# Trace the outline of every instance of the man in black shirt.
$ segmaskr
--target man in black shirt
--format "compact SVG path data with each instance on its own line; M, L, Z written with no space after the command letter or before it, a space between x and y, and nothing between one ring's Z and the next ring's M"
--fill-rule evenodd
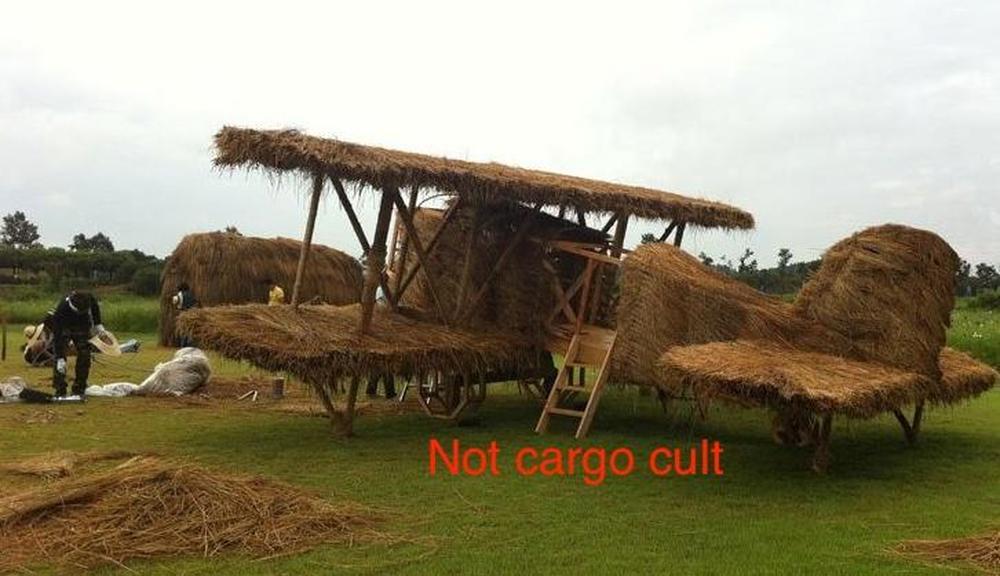
M100 307L96 298L89 293L73 291L60 302L47 322L53 336L55 355L53 381L56 397L65 397L67 389L66 374L67 366L66 359L68 344L73 343L77 353L74 384L72 390L74 395L84 396L91 363L91 347L88 341L93 329L98 335L104 332Z

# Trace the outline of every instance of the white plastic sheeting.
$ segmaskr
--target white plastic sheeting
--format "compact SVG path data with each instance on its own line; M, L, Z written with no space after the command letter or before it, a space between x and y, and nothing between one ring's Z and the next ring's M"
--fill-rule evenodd
M159 396L178 396L192 393L206 384L211 374L211 368L208 358L199 348L187 347L176 351L172 360L157 365L152 375L142 382L132 394L136 395Z

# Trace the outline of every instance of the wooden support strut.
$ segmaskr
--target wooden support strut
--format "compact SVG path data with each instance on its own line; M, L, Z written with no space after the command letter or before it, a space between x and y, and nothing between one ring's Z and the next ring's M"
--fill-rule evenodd
M331 177L330 178L342 207L345 211L365 256L371 251L371 246L342 184L339 179ZM384 274L379 277L379 282L388 301L395 307L396 300L393 296L394 292L390 288Z
M293 307L297 307L299 302L300 291L309 252L310 252L318 206L324 184L324 178L322 174L317 173L313 175L313 186L306 226L302 243L292 292L291 303Z
M908 444L912 445L916 443L920 428L924 406L924 401L922 400L916 404L912 421L908 421L905 415L898 408L892 411L901 426Z
M364 276L364 284L361 301L361 315L359 331L362 335L367 333L374 310L377 286L384 281L383 269L385 264L386 250L386 242L394 197L398 197L398 190L391 188L382 190L380 206L372 245L366 256L366 270Z
M672 221L665 229L662 235L656 240L661 243L666 241L677 226L677 221Z
M395 204L397 213L402 220L407 232L407 235L417 257L417 261L427 280L427 284L439 316L446 325L448 324L447 318L436 288L435 279L432 275L429 268L428 254L424 250L412 218L412 214L408 211L398 190L393 190L392 195L392 200Z
M453 219L461 204L461 199L459 198L451 205L445 213L441 223L431 240L426 247L426 254L429 256L433 254L444 232ZM421 267L422 263L418 260L412 269L407 273L395 295L397 303L401 300L402 296L413 280Z
M494 279L499 272L506 264L515 249L528 234L533 226L535 221L535 217L541 208L542 204L538 203L533 208L522 220L518 229L514 236L494 265L487 277L483 282L479 289L469 303L457 316L459 319L459 324L463 322L473 313Z
M681 221L678 225L674 240L674 247L680 247L683 239L684 233L686 229L686 222Z

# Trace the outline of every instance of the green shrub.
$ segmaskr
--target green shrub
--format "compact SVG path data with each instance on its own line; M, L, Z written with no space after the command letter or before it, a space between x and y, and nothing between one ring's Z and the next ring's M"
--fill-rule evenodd
M1000 290L983 291L971 300L971 305L976 308L987 309L991 310L1000 309Z
M130 288L134 294L142 296L151 296L158 295L160 291L160 271L158 266L145 266L136 270L131 279Z

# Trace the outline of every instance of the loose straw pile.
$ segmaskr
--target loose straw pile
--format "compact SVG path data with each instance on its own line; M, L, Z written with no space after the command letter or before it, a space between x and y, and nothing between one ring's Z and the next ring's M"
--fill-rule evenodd
M935 563L966 563L991 574L1000 574L1000 530L991 533L975 537L947 540L915 540L903 542L895 550L899 553Z
M121 565L131 560L171 556L211 556L231 552L262 558L293 554L324 543L350 543L377 538L371 515L352 505L335 506L310 496L293 487L254 477L222 475L191 465L173 463L143 455L107 471L68 478L0 499L0 541L4 542L4 552L0 557L0 572L23 569L40 564L84 568L110 564Z

